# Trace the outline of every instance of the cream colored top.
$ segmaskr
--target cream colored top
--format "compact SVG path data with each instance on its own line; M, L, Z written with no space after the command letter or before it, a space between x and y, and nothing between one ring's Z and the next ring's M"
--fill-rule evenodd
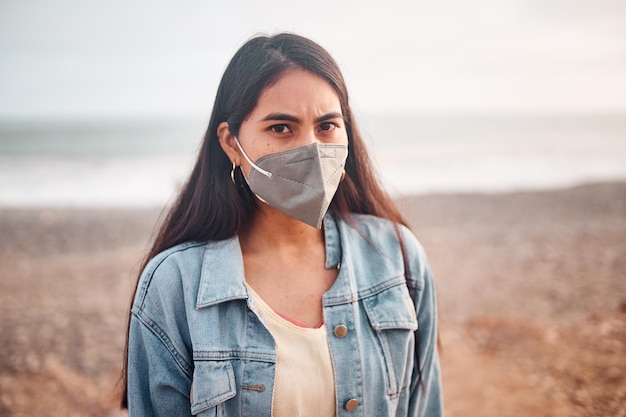
M260 315L275 340L277 353L277 361L275 369L275 379L272 406L272 417L336 417L336 408L334 374L328 343L326 325L316 328L300 327L282 317L273 310L263 300L250 286L246 285L250 294L257 305Z

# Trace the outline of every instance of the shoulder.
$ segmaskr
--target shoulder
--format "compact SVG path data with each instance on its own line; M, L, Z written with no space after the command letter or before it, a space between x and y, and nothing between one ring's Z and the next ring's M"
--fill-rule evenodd
M387 219L371 215L361 214L351 214L349 218L344 220L339 221L341 226L342 232L353 241L362 241L379 247L384 246L392 247L394 251L403 247L407 253L414 256L424 256L423 247L411 230L407 227Z
M353 214L348 219L340 220L340 228L346 243L354 249L356 247L362 253L366 253L370 262L391 261L396 266L395 270L400 270L413 285L419 288L424 285L424 279L429 279L429 268L426 254L422 245L412 231L407 227L389 220L371 215Z
M203 258L206 246L206 243L194 242L187 242L168 249L154 256L147 264L141 274L137 287L134 303L134 309L143 309L148 297L155 296L160 298L164 296L168 298L173 297L178 297L181 290L182 292L182 281L200 273Z
M344 219L339 220L340 228L344 235L354 241L360 240L380 243L397 241L399 226L390 220L370 215L353 213Z

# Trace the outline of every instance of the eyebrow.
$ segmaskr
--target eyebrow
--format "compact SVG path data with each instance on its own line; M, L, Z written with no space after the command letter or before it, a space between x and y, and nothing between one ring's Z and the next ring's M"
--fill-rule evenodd
M295 116L284 113L271 113L264 117L261 121L289 121L294 122L300 124L302 120ZM342 113L332 112L321 116L315 119L316 123L338 118L343 119Z

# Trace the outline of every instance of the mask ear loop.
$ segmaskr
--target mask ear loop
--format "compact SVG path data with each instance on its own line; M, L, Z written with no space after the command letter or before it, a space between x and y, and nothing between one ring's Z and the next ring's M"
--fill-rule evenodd
M238 140L236 136L233 136L238 147L241 152L248 163L255 169L260 173L264 175L269 178L272 178L273 174L272 173L261 168L252 162L243 149Z

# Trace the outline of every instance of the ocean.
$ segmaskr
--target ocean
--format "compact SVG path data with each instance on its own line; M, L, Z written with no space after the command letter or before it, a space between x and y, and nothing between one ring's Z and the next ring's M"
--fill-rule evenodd
M564 187L591 182L626 180L626 114L533 116L487 116L357 115L357 120L383 184L393 196L434 193L491 193ZM0 207L22 208L26 207L137 208L163 206L172 200L191 168L206 127L206 120L158 120L41 121L0 121Z

